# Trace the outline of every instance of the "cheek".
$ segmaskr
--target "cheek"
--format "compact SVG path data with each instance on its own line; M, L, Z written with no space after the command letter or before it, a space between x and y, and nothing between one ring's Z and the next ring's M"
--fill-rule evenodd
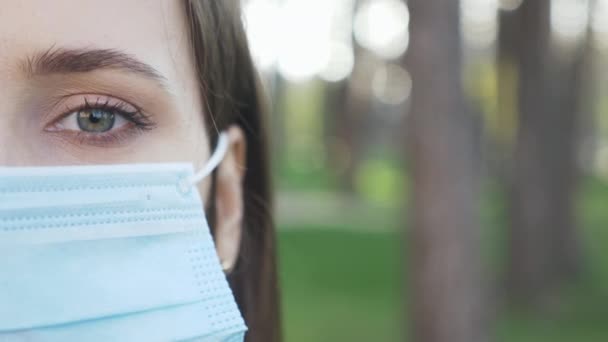
M19 115L15 115L19 109L19 103L22 101L20 97L21 89L10 86L4 87L6 75L0 69L0 166L32 166L46 159L50 159L48 155L48 147L43 145L41 141L40 128L30 113L24 112Z
M170 125L163 140L167 141L167 145L173 145L165 149L166 152L171 153L185 161L192 162L196 168L200 167L209 158L210 152L209 140L204 121L203 115L196 112L187 112L183 115L180 115L179 119Z
M192 163L196 169L202 166L209 157L209 149L208 136L202 123L202 119L177 120L162 127L160 125L153 131L146 133L134 144L130 147L128 151L124 151L122 158L127 158L126 162L185 162Z
M34 120L29 120L23 117L18 120L0 120L0 166L46 166L67 164L69 163L74 164L73 159L60 150L56 144L51 144L45 137L40 128L36 125ZM14 116L6 115L7 118L15 118Z

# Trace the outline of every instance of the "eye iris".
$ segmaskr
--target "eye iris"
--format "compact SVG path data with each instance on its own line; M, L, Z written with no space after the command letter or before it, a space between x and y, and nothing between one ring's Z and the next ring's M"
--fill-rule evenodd
M114 113L102 110L96 109L90 109L88 110L83 110L79 111L77 119L78 123L80 129L87 132L100 133L106 132L113 128L115 120L115 116Z

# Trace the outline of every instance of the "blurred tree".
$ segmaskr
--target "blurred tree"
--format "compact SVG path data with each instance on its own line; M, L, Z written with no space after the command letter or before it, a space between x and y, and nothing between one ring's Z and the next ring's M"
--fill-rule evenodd
M274 70L271 75L269 80L270 96L269 101L271 101L268 105L270 110L271 136L271 153L273 166L274 170L279 170L284 161L285 155L285 146L287 143L285 135L286 128L285 119L285 94L286 82L278 71L279 70Z
M497 120L496 155L494 159L497 165L493 170L503 181L508 182L511 173L512 159L512 152L514 140L514 132L516 128L518 113L518 99L517 95L518 83L518 55L520 48L521 31L520 16L517 11L500 11L499 16L499 26L497 60L498 75L497 80L497 98L498 104L497 108L498 112Z
M345 121L349 123L344 106L345 100L347 92L346 81L325 84L326 92L324 105L323 126L324 132L323 136L327 154L326 159L328 165L332 172L337 176L340 181L339 187L343 190L352 191L354 187L351 171L349 174L350 179L346 179L347 168L351 166L350 153L350 135L340 130L340 123Z
M325 106L326 113L324 121L326 143L328 143L328 164L337 173L339 181L338 185L342 191L353 193L356 189L356 175L358 169L367 156L365 148L371 144L371 136L369 127L366 127L366 122L369 118L372 107L372 96L370 84L371 71L373 64L369 55L353 38L352 42L355 56L354 68L351 75L345 81L328 85Z
M348 192L354 192L356 172L364 157L364 148L368 139L368 133L364 126L365 119L369 116L371 108L371 90L369 86L369 68L364 62L366 53L359 45L353 42L355 61L354 69L350 77L332 90L332 95L336 95L333 103L329 103L334 111L333 123L329 124L333 129L336 144L331 151L335 154L329 158L330 163L338 163L342 165L331 165L341 172L340 185L341 189Z
M411 39L407 63L413 79L412 105L408 123L409 154L412 167L413 186L411 246L412 320L413 340L419 342L474 342L486 340L485 325L482 318L483 288L481 278L478 208L478 187L473 148L473 131L471 117L466 114L463 96L461 68L461 38L459 32L459 0L409 0L411 15Z
M580 269L580 253L579 240L574 217L574 202L576 190L580 90L585 56L584 50L576 48L571 56L560 50L552 54L560 47L551 45L550 12L550 0L525 1L516 13L520 24L518 53L519 81L519 125L514 157L514 169L511 202L510 256L509 260L508 281L512 297L523 303L541 304L566 282L575 279Z

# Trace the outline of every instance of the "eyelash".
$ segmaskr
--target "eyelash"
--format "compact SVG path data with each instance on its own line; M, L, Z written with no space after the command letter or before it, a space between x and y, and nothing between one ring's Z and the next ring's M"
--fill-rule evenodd
M149 117L142 113L140 109L136 107L134 111L129 111L124 103L117 101L111 105L109 97L105 102L100 102L98 97L94 104L89 103L85 97L83 105L74 109L68 107L67 115L62 116L63 119L69 115L82 111L91 110L101 110L114 113L123 117L132 123L138 128L144 130L149 130L154 128L154 124Z
M137 107L133 105L128 105L118 100L114 100L112 104L109 97L104 102L100 101L100 96L96 100L93 104L85 97L84 104L76 107L68 107L60 117L54 121L51 125L55 125L70 116L82 111L91 110L102 110L120 116L130 123L124 126L132 126L130 127L123 127L116 129L112 128L109 132L95 133L83 131L65 130L62 132L56 132L64 135L68 134L72 136L68 137L72 139L78 144L85 144L103 147L118 145L128 139L145 131L153 130L156 126L155 123ZM129 106L136 109L129 111Z

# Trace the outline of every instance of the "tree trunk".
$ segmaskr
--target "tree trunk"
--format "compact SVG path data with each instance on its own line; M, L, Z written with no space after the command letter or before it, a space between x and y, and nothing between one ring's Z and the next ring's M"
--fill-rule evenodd
M417 342L477 342L486 340L482 315L483 288L481 276L477 193L478 189L473 148L472 122L466 114L463 96L461 69L461 38L459 34L459 0L410 0L411 22L411 43L407 63L413 78L412 106L408 123L408 141L413 180L412 225L410 235L412 297L413 340Z
M493 174L495 174L506 184L511 180L512 168L513 147L518 116L518 53L520 49L521 32L520 17L517 11L501 11L499 17L499 26L497 60L497 66L498 76L497 80L498 98L498 114L495 131L496 155L491 157L494 162Z
M549 15L550 0L524 1L519 11L521 23L521 46L519 50L519 126L514 158L515 162L511 204L510 252L508 282L512 298L524 303L540 304L566 281L573 279L579 271L579 244L574 219L574 200L577 176L578 124L580 85L584 57L578 55L570 60L551 58Z
M274 71L270 83L270 103L269 103L271 130L271 142L270 147L272 155L272 167L274 171L278 171L284 163L285 156L286 158L285 147L288 143L285 133L286 129L285 118L285 89L287 85L285 81L278 71Z

